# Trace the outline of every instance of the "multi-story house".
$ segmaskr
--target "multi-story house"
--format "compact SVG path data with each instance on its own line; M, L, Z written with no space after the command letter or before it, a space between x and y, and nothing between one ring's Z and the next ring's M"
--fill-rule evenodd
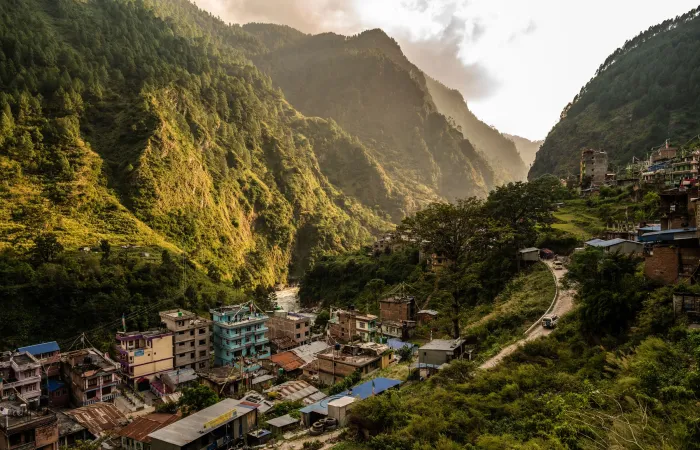
M379 331L377 316L369 314L358 314L354 316L356 322L355 329L356 335L364 342L369 342L374 340Z
M269 329L268 336L273 343L277 340L282 339L287 339L294 342L292 345L301 345L310 342L311 336L310 318L293 312L275 311L274 315L268 319L267 324Z
M117 389L119 381L119 364L92 347L61 354L61 363L62 379L69 384L72 405L80 407L100 402L111 400L120 395Z
M13 400L0 400L0 450L32 450L36 449L47 450L59 450L58 442L59 438L58 421L56 414L48 409L33 410L31 405L17 398Z
M22 347L17 350L19 352L28 352L38 360L42 368L42 377L51 379L60 376L60 350L59 345L54 341Z
M205 370L211 367L211 333L210 328L212 321L185 310L171 310L160 312L160 316L167 329L173 332L174 369L181 369L190 368L197 370Z
M27 352L7 352L0 355L0 397L3 399L8 399L18 395L28 403L33 404L38 404L41 394L41 363L33 356Z
M118 332L116 336L116 349L119 354L119 360L125 380L130 385L141 390L146 387L158 374L173 370L173 332L166 330L152 330L144 332ZM136 386L141 383L146 386Z
M386 345L373 343L363 343L358 345L344 345L337 349L332 347L317 355L319 380L323 385L331 385L338 382L355 371L359 371L362 377L372 372L388 367L391 361L392 350Z
M245 371L253 371L261 368L260 359L269 358L271 353L269 343L267 322L268 316L251 308L250 304L227 306L210 311L213 318L213 337L215 365L224 366L232 365Z
M599 187L605 184L608 166L608 157L607 152L590 149L584 149L581 154L580 173L580 183L583 185L590 181L590 187Z

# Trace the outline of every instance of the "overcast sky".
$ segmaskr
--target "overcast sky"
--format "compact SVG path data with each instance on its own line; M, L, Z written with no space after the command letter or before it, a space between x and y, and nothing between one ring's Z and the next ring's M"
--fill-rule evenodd
M283 23L309 33L332 31L343 34L354 34L366 29L382 28L400 43L406 55L425 72L463 93L472 111L484 121L503 132L542 140L558 119L561 111L587 81L610 53L641 31L668 18L677 16L697 6L699 0L592 0L575 2L568 0L195 0L198 5L232 23L262 22Z

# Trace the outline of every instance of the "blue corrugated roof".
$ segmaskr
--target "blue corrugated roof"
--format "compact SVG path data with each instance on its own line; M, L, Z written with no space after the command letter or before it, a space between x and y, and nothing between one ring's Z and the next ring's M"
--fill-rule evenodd
M603 247L608 247L622 243L627 241L627 240L619 238L614 238L616 239L606 240L594 239L584 243L590 246L605 248Z
M694 227L692 228L674 229L670 229L661 231L646 233L640 236L638 241L643 242L670 241L675 240L675 235L682 233L694 233L698 230ZM693 235L691 238L695 238Z
M61 381L48 379L47 383L47 387L49 392L53 392L62 387L65 386L65 383Z
M44 353L48 353L52 352L59 351L59 347L56 341L47 342L19 348L18 351L21 352L28 352L33 355L39 355Z
M650 226L640 227L639 230L640 231L652 232L661 231L661 225L652 225Z
M384 378L376 378L376 379L363 383L352 388L352 392L350 394L350 390L328 397L316 403L312 404L300 409L300 412L305 413L317 412L318 413L327 415L328 411L328 403L336 399L346 396L351 396L363 400L371 396L373 392L373 383L374 385L374 393L378 394L389 389L397 386L401 384L400 380Z
M391 348L397 350L402 348L406 346L412 347L415 345L410 343L401 341L400 339L395 338L391 338L389 339L388 339L386 344Z

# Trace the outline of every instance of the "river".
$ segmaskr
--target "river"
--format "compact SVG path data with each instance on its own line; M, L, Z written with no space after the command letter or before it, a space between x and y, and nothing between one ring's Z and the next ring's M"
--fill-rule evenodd
M295 312L299 311L300 307L299 296L298 297L299 287L289 287L281 290L276 291L276 297L277 305L285 311L290 312Z

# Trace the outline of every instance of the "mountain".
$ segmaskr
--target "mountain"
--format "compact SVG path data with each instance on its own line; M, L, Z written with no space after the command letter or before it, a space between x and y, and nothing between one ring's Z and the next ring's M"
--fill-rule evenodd
M245 26L245 30L265 41L274 40L276 49L252 58L255 65L269 75L292 105L305 115L328 118L358 138L367 151L367 157L377 161L393 181L401 201L391 213L395 220L425 203L438 199L452 200L469 196L484 196L494 185L494 176L488 162L441 112L436 106L427 88L424 74L406 60L397 43L380 30L372 30L350 37L328 33L300 38L293 35L286 45L277 45L288 37L285 27L254 24ZM273 38L275 31L282 34Z
M562 111L559 123L551 130L540 150L529 174L530 179L546 173L560 174L577 173L581 148L590 147L607 151L612 165L627 164L633 156L642 157L652 148L661 145L668 137L674 145L681 145L700 133L700 6L683 15L651 27L626 43L610 55L601 65L594 76Z
M329 120L307 117L292 107L266 76L254 67L247 55L267 53L267 44L236 26L229 26L184 0L8 0L0 3L0 215L0 247L22 253L31 247L40 233L54 233L67 250L97 245L102 238L119 245L133 244L185 252L189 258L240 287L268 286L285 279L289 270L298 275L318 255L356 249L373 235L392 227L380 205L397 204L394 183L361 142Z
M485 157L494 170L498 185L512 181L522 181L526 179L529 165L526 165L518 152L516 144L505 135L478 119L469 109L465 100L459 91L447 87L430 77L426 76L427 86L434 102L440 112L446 116Z
M513 142L521 158L526 166L530 167L534 161L537 153L544 141L540 140L532 141L526 138L508 134L503 135Z

